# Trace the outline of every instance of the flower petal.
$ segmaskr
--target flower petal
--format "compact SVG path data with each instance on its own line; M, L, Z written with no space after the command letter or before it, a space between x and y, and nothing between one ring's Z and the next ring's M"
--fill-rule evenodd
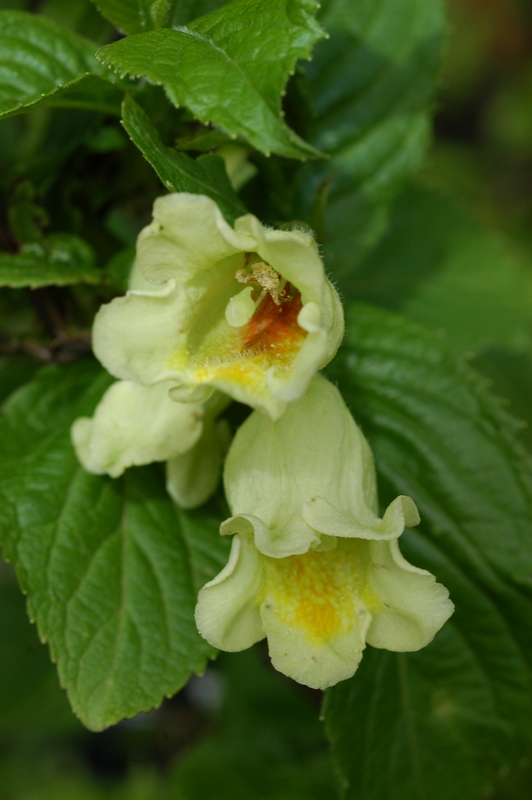
M403 533L405 527L412 527L417 525L420 521L416 506L409 496L398 496L388 507L382 520L375 517L373 524L367 524L363 525L337 508L333 506L324 497L313 497L302 504L302 516L306 523L318 532L334 536L350 538L359 538L371 540L386 540L395 539Z
M227 499L234 514L258 517L270 531L270 536L262 535L254 541L266 555L278 557L304 552L316 546L319 533L335 536L399 536L398 522L391 526L390 515L412 501L396 501L384 523L376 515L376 483L372 455L368 444L349 413L337 389L321 376L316 376L303 397L289 407L285 414L275 422L256 412L247 419L236 434L226 460L224 478Z
M337 548L323 552L310 552L303 555L279 559L264 558L266 573L266 584L262 593L261 614L264 630L267 636L270 655L275 668L303 684L318 689L324 689L352 676L358 667L365 644L365 635L371 620L365 583L365 565L368 545L364 542L342 542Z
M368 584L375 595L379 598L380 606L373 609L373 619L366 638L369 644L377 647L400 652L418 650L427 645L453 612L454 606L445 587L437 582L432 574L407 562L400 552L397 540L386 542L373 542L369 544L371 556L371 565L368 571Z
M151 291L131 290L123 297L119 297L101 307L96 316L92 333L94 353L106 369L115 377L148 385L168 380L176 373L167 366L174 353L176 344L181 338L179 318L175 316L178 293L175 282L169 281L164 287Z
M273 666L279 671L301 684L316 689L324 690L353 676L361 661L365 644L363 627L354 627L341 637L333 641L317 644L302 631L288 627L277 619L274 612L264 606L261 612L263 626L267 636L269 653Z
M206 196L184 193L174 193L156 199L153 208L153 222L140 233L137 243L137 265L144 278L156 284L162 284L171 279L184 282L229 256L246 251L256 251L256 239L246 231L236 231L228 225L215 202Z
M230 434L226 421L205 420L202 436L190 450L169 460L166 467L167 489L174 502L183 508L188 509L197 508L206 502L215 492L221 477L223 460L230 438Z
M239 514L224 521L220 527L220 535L230 535L243 533L248 534L253 534L255 545L262 554L275 558L279 558L307 552L311 548L319 548L321 541L320 537L307 526L303 521L296 518L292 519L290 537L287 537L283 527L269 526L264 523L262 519L252 514Z
M107 473L113 477L121 475L129 466L146 464L155 461L164 461L193 447L201 434L203 423L203 408L197 405L177 403L168 396L169 384L162 383L152 387L145 387L129 381L118 381L109 388L98 405L92 418L78 418L72 427L72 439L79 459L87 471L97 474Z
M255 600L263 582L263 568L260 555L253 543L251 536L242 535L234 537L228 563L218 576L204 586L199 592L195 615L198 631L214 647L230 652L242 651L264 638L260 613Z

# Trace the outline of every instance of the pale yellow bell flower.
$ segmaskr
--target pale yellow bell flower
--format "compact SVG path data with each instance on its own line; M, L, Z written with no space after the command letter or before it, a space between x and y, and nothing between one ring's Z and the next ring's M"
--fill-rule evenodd
M250 214L236 220L234 228L228 225L214 201L204 196L181 193L158 198L154 205L154 221L138 235L136 269L146 283L101 308L96 318L93 333L94 353L113 376L149 386L168 381L173 385L172 395L179 400L203 401L215 388L244 403L267 412L273 420L279 417L289 403L302 396L312 376L334 356L344 332L343 313L338 295L326 276L315 242L310 234L299 230L285 231L268 229Z
M427 645L454 610L446 589L428 572L409 564L400 553L398 539L405 527L419 523L416 507L410 498L398 497L379 518L372 452L335 387L317 375L303 398L292 405L276 423L255 412L236 434L227 459L225 474L226 492L233 516L220 527L223 534L234 534L230 558L224 570L200 591L196 611L198 630L216 648L238 652L266 637L272 662L279 671L308 686L322 690L354 675L366 644L395 651L415 651Z
M105 392L92 417L79 417L72 426L71 437L79 461L88 472L99 475L106 474L114 478L121 476L127 468L166 461L167 490L174 501L183 508L194 508L205 502L215 491L221 475L223 459L228 447L230 437L225 421L216 419L228 403L228 398L217 392L204 404L176 402L169 394L172 385L166 382L146 387L131 381L117 381Z
M204 403L180 402L170 396L175 384L167 381L146 386L134 381L122 380L114 383L106 392L98 404L92 417L77 418L71 429L71 439L80 463L89 472L100 475L107 474L114 478L121 476L127 468L158 462L166 462L166 487L172 499L183 508L194 508L206 502L216 489L221 475L223 461L230 439L227 423L217 418L230 402L228 397L217 391ZM130 291L153 292L157 287L145 280L135 263L129 278Z

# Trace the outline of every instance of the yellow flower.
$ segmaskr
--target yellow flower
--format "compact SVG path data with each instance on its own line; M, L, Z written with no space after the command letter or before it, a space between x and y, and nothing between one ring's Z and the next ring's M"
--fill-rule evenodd
M119 477L127 468L162 461L166 461L167 488L174 501L184 508L194 508L205 502L215 492L221 473L222 463L229 440L229 433L223 420L216 420L227 404L227 398L217 391L205 404L177 402L170 397L171 384L165 382L148 387L129 381L117 381L107 390L95 410L93 417L80 417L74 423L70 433L78 459L87 471L94 474L107 474L114 478Z
M180 193L159 198L154 204L154 221L140 233L137 245L136 269L145 283L100 309L94 325L93 340L95 354L113 376L148 386L168 380L173 385L172 396L177 399L203 401L215 387L240 401L267 412L275 420L285 411L286 404L302 396L312 376L334 356L343 335L343 312L337 293L326 277L314 240L307 232L269 230L250 214L240 218L231 229L214 202L203 196Z
M353 675L360 661L365 644L397 651L417 650L428 644L454 610L447 591L431 574L408 563L399 552L398 539L405 527L420 522L411 498L399 497L389 506L383 518L379 519L372 452L335 388L318 375L302 399L292 405L279 421L273 422L255 412L238 432L229 452L225 474L226 493L234 515L221 526L222 534L235 534L228 563L221 573L200 591L196 611L198 630L215 647L230 651L241 650L266 637L273 665L280 671L306 685L321 690Z

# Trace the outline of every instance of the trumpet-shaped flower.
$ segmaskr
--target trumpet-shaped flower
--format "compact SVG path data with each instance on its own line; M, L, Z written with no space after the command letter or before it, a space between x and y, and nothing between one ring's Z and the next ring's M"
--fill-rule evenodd
M95 354L113 376L148 386L167 381L173 384L173 397L195 401L207 397L214 387L240 401L267 412L274 420L284 412L287 403L301 397L313 375L333 357L343 336L343 314L338 295L326 277L314 240L307 232L270 230L249 214L238 219L233 228L228 225L215 203L207 197L181 193L165 196L155 201L153 222L140 233L137 244L136 270L150 286L135 288L100 309L94 325L93 340Z
M201 589L195 614L199 632L215 647L230 651L239 651L266 637L274 667L307 686L323 689L353 675L360 661L365 644L396 651L415 651L428 644L454 610L447 591L429 572L409 564L401 555L397 541L406 526L416 525L420 521L412 499L399 496L379 519L373 458L368 445L335 388L318 375L302 399L292 405L280 420L273 422L256 413L251 415L236 435L227 459L225 475L226 492L234 516L221 525L221 534L235 534L228 563L219 575Z
M221 472L222 458L227 439L223 443L217 433L219 424L214 420L227 404L226 398L218 392L205 404L181 403L172 399L169 394L172 385L167 382L148 387L129 381L117 381L106 392L98 405L92 418L78 418L73 424L71 434L77 456L86 470L94 474L106 474L117 478L129 467L147 464L156 461L167 461L167 487L171 496L183 507L191 508L201 504L214 492Z

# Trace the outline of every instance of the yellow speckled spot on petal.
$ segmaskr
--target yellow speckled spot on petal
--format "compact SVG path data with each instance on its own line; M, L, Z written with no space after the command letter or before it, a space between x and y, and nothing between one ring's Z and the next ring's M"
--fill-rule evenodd
M337 548L327 551L312 551L305 554L278 559L265 557L266 579L260 601L266 604L282 624L302 630L316 642L322 642L341 636L358 624L365 611L373 611L380 602L366 585L366 577L369 560L368 542L358 540L338 540Z

